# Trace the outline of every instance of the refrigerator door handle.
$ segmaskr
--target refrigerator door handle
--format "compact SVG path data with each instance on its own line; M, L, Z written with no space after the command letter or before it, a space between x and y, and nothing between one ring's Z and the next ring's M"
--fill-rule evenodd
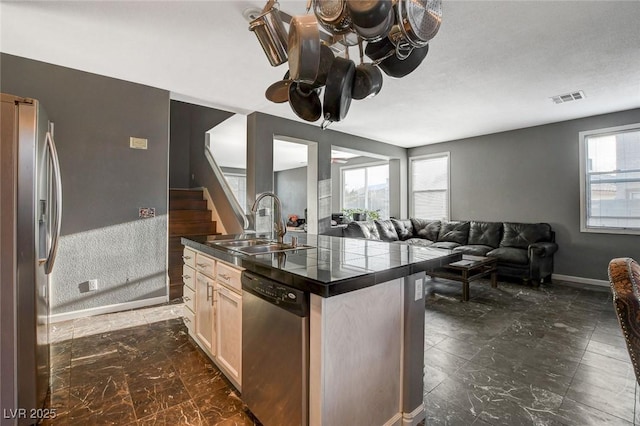
M52 229L53 233L51 241L51 246L45 264L45 273L48 274L52 271L57 252L61 228L62 208L62 187L59 162L57 152L51 130L46 135L46 144L49 152L52 165L53 183L54 189L53 193L52 214Z

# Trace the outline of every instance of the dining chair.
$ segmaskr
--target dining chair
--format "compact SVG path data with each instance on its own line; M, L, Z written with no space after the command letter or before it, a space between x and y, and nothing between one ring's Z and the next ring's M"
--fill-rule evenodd
M610 261L608 270L608 274L613 296L613 304L620 324L637 381L640 385L640 370L639 365L640 353L640 266L633 258L615 258Z

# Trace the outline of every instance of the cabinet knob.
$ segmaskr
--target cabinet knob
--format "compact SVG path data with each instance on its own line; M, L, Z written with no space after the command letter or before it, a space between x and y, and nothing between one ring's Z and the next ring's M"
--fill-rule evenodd
M190 279L191 277L188 275L184 275L183 273L182 278L186 279Z
M220 277L227 281L231 280L230 279L230 276L227 275L223 273L222 273L218 275L220 276Z
M191 299L187 296L183 296L183 300L186 301L190 301Z
M207 266L205 263L197 263L197 267L198 266L203 268Z
M183 260L187 260L192 259L190 258L192 257L183 255L182 258Z

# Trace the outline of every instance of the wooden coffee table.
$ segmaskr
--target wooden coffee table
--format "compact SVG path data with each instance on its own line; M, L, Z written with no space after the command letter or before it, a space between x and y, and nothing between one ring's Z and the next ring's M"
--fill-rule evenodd
M444 278L460 282L462 283L462 302L469 300L469 282L491 275L491 286L497 289L497 276L496 272L497 258L468 255L463 255L461 260L428 272L426 273L432 277Z

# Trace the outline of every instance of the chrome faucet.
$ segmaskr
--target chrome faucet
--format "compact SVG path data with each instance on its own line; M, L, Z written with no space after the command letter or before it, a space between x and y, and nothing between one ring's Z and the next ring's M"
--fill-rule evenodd
M253 213L256 213L259 202L264 198L268 196L272 197L275 202L275 211L273 214L274 227L276 232L277 238L277 243L283 243L283 238L286 233L286 226L283 218L282 217L282 207L281 202L279 198L275 193L271 192L264 192L257 195L256 199L251 209Z

